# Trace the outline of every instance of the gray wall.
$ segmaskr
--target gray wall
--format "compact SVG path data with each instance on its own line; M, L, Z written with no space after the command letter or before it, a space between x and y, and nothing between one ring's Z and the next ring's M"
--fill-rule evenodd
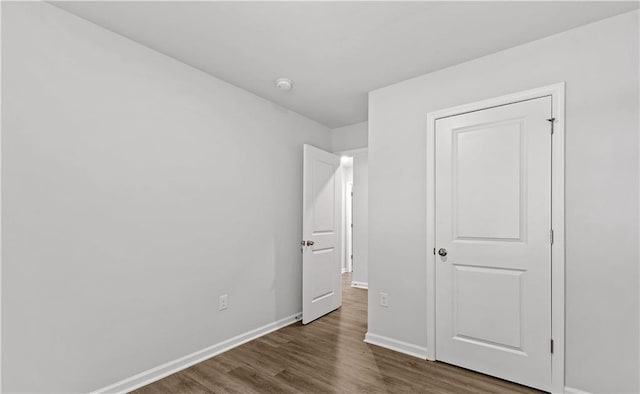
M369 332L420 346L426 346L425 221L426 180L425 125L427 112L559 82L566 82L566 385L591 392L639 392L638 264L639 118L638 59L639 13L635 11L374 91L369 95L369 185ZM380 290L389 293L389 308L380 308L377 301Z
M330 131L321 125L207 75L45 3L2 3L2 211L2 375L4 392L87 392L301 311L301 261L298 241L302 230L302 143L308 143L330 151ZM229 310L218 312L218 295L229 294Z
M367 152L354 155L353 160L353 260L353 266L352 281L363 283L368 283L368 161Z
M331 131L331 136L332 152L338 152L362 148L366 148L368 144L368 122L363 122L336 128Z

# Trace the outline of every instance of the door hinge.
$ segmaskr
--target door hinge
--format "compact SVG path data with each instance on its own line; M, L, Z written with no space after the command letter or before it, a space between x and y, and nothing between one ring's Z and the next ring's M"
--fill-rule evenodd
M554 233L553 229L550 229L550 244L552 244L553 246L554 240Z
M553 117L546 120L549 121L551 126L551 134L555 133L554 132L554 124L556 119Z
M351 253L350 257L352 261L353 259L353 255Z
M553 354L554 352L554 341L552 338L550 341L550 353Z
M436 248L433 248L433 255L437 254L436 253Z

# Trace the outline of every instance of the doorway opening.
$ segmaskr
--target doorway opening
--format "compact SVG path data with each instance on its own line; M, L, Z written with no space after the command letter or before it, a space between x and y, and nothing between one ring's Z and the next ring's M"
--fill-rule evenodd
M341 157L340 171L342 172L343 186L342 210L343 214L342 267L343 276L348 276L349 286L368 290L368 161L367 148L348 151L338 152Z

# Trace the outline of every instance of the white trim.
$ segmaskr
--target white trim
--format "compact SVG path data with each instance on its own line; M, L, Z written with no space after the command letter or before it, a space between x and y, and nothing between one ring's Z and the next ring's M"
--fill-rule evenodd
M351 281L351 287L355 288L364 289L368 289L368 283L366 282Z
M344 156L354 156L362 154L367 154L368 152L368 146L363 148L352 149L333 152L334 154Z
M245 343L283 328L300 320L302 315L300 312L282 319L263 326L206 348L163 364L100 389L93 391L92 394L115 393L126 393L154 382L210 358L220 354Z
M422 359L426 359L427 349L423 347L400 341L390 338L367 332L365 336L364 342L369 344L378 346L406 354L415 357Z
M427 322L426 326L427 344L427 359L436 360L435 346L436 342L435 329L436 324L435 289L435 257L431 252L435 247L435 152L434 147L435 123L437 119L550 95L552 99L552 113L555 120L552 144L552 227L554 231L554 242L552 246L552 336L554 340L554 353L552 357L552 380L550 388L552 392L561 392L565 389L564 385L565 315L564 307L565 299L565 274L564 185L565 96L565 84L563 82L547 86L428 113L426 125L427 129L427 168L426 175L427 187L426 210L427 236L426 249L427 253L426 272Z
M639 320L639 327L640 325L640 293L639 291L638 300L638 308L639 316L638 314ZM639 361L638 380L638 386L640 390L640 363ZM638 352L640 358L640 332L638 333L639 337L638 345ZM640 12L638 12L637 15L637 23L640 23ZM639 39L638 48L639 53L640 51L640 41ZM640 284L640 269L639 271L639 275L638 279ZM640 123L640 113L638 117L639 125ZM640 144L638 148L640 149ZM639 141L640 143L640 139L639 137ZM640 262L639 260L639 264L640 266ZM638 86L635 87L638 88Z
M351 182L346 182L345 189L344 216L345 220L344 233L345 250L344 257L346 261L345 268L347 272L353 272L353 262L352 258L353 252L353 178ZM352 175L353 173L353 166L352 168Z
M568 387L564 387L564 393L567 394L591 394L591 393L574 388Z
M3 366L2 357L2 328L1 330L2 324L2 309L0 306L0 394L2 391L2 364ZM1 223L0 226L0 305L2 305L2 296L1 298L2 290L2 258L1 260L2 252L2 238ZM0 33L2 30L2 8L0 4ZM1 148L2 144L2 134L0 129L0 153L2 150ZM2 202L0 197L0 218L2 217ZM2 186L1 175L0 178L0 196L2 196ZM1 72L2 56L0 50L0 75L2 75ZM2 83L0 77L0 93L2 90ZM0 154L0 163L2 162L1 153ZM0 166L0 174L2 173L1 164ZM0 108L2 108L1 103L1 98L0 101ZM1 41L1 32L0 34L0 43ZM1 117L1 109L0 111L0 119Z

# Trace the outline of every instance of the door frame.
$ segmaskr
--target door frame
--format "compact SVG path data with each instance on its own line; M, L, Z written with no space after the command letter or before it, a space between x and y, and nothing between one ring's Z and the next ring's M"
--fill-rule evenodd
M426 204L426 233L427 237L426 246L427 255L426 268L426 291L427 309L426 318L427 360L436 361L436 280L435 276L436 264L436 256L431 252L436 248L435 241L436 230L435 225L435 123L438 119L510 104L542 97L550 96L552 100L552 116L555 120L553 125L552 144L552 175L551 222L554 240L551 246L551 280L552 304L551 318L552 324L551 333L554 343L554 351L552 355L551 382L550 390L555 393L563 393L565 378L565 227L564 219L565 201L564 191L565 184L565 82L550 85L427 113L426 132L426 187L427 191Z
M352 260L353 252L353 182L346 182L345 195L345 206L344 210L345 221L344 232L345 246L346 272L353 273L353 258Z

